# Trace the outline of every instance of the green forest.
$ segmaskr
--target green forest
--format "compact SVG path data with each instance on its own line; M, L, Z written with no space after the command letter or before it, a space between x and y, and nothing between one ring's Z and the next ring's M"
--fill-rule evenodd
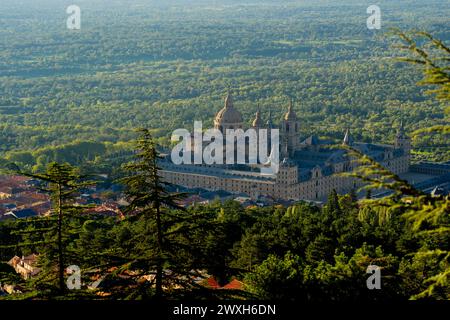
M366 25L368 1L347 0L335 5L333 1L260 1L249 3L228 0L214 5L209 1L135 1L124 10L120 1L78 1L82 11L82 30L68 30L65 26L67 1L45 0L36 4L32 1L17 2L6 0L0 7L0 158L18 162L37 172L53 161L67 161L76 166L100 157L104 161L117 153L129 151L136 127L149 127L160 144L167 145L172 131L177 128L192 128L194 120L201 120L210 125L228 90L233 90L237 107L250 125L256 110L260 108L263 118L271 111L276 123L286 110L289 99L294 98L294 108L302 121L301 132L306 137L312 134L340 140L348 127L356 139L364 142L391 143L401 120L409 132L448 123L445 112L446 105L427 98L426 89L415 85L421 78L414 68L395 59L401 54L396 46L398 39L389 35L390 28L425 30L444 42L448 40L448 18L450 10L444 1L381 1L383 25L382 30L368 30ZM448 140L448 134L414 136L414 160L448 161L450 157L444 141Z
M120 1L79 1L83 14L81 31L65 30L67 1L45 0L38 7L30 2L7 1L0 6L0 165L2 174L19 174L34 179L51 199L51 215L0 221L0 261L8 261L12 257L39 253L40 274L24 281L10 266L0 262L0 282L19 286L23 293L6 295L0 299L149 300L197 299L206 300L232 299L307 302L346 301L450 300L450 202L447 196L427 195L351 147L343 147L360 166L348 175L365 180L367 189L386 188L392 192L386 198L357 200L356 191L346 194L331 193L323 207L301 201L289 206L244 207L234 200L181 207L178 203L188 195L174 191L159 175L160 150L168 145L172 129L192 126L194 119L211 123L227 91L234 91L236 105L249 123L258 107L265 117L271 111L275 118L281 118L291 97L295 102L294 108L302 123L301 132L339 140L349 127L356 140L391 144L400 121L413 138L413 160L449 161L450 87L448 33L450 8L443 1L379 1L383 11L383 29L378 31L366 29L366 1L347 0L337 4L329 0L284 2L261 0L250 3L228 0L213 5L207 1L135 1L124 10ZM90 207L77 204L76 197L95 183L93 173L111 173L128 201L122 218L83 213ZM368 290L368 266L377 265L382 272L381 290ZM220 287L236 280L243 284L241 289L217 290L200 281L213 275ZM77 289L68 289L68 266L79 266L82 280ZM101 280L99 287L89 288L87 284Z
M395 192L384 199L358 201L355 194L339 195L333 191L322 208L302 201L286 208L282 206L243 208L239 203L232 201L182 207L177 202L187 195L168 191L168 186L159 175L157 148L149 130L142 129L136 143L135 159L121 168L120 182L129 201L123 219L92 214L83 214L85 207L76 204L75 197L83 188L93 183L81 175L78 169L67 164L50 163L44 173L32 174L10 165L10 170L42 181L52 200L52 215L0 222L0 259L6 261L15 255L26 255L38 252L41 272L30 280L22 280L9 265L1 264L0 281L21 287L21 294L9 294L5 299L123 299L127 300L154 299L248 299L313 302L328 301L387 301L413 299L449 299L449 200L443 196L435 197L421 193L371 160L355 157L361 164L359 175L363 170L368 177L377 177L370 185L382 184ZM381 270L382 290L368 290L366 269L372 264ZM244 284L242 288L231 290L218 290L194 279L206 280L213 275L220 286L236 279ZM69 288L66 284L70 275L66 268L70 265L79 267L81 280L78 289ZM92 288L87 285L101 278L101 286Z

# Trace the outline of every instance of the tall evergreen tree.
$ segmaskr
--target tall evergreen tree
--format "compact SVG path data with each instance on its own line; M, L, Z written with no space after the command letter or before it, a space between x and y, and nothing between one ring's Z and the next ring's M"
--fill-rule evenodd
M163 282L164 272L163 268L166 260L165 251L165 234L163 225L162 216L167 208L174 208L181 209L177 202L182 195L169 193L167 189L170 184L164 181L159 174L158 160L161 159L149 130L145 129L139 129L140 136L136 142L137 153L135 154L136 160L124 166L124 168L130 175L121 179L121 181L126 187L125 192L130 202L125 212L134 213L143 216L145 221L156 223L156 250L153 256L149 257L150 259L148 267L156 267L155 279L156 297L159 298L163 296Z
M80 175L77 169L68 164L60 164L53 162L48 165L45 173L37 174L33 174L19 170L16 166L10 166L16 173L36 179L44 183L40 190L50 195L51 201L51 210L49 215L45 217L38 217L30 220L22 221L27 226L25 231L19 231L25 241L19 245L23 247L30 247L39 248L40 251L39 262L44 268L42 277L47 284L53 277L55 265L57 272L57 286L59 294L63 294L66 290L64 278L67 259L70 254L69 249L69 244L73 239L74 227L71 223L71 218L83 208L83 206L75 205L75 195L81 188L86 186L90 183L82 180L85 179Z

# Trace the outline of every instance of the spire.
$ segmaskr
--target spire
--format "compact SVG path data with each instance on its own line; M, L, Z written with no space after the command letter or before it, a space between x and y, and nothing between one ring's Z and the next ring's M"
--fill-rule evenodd
M289 121L296 121L297 119L297 117L293 109L293 99L291 98L289 103L288 110L288 111L285 115L285 120Z
M267 128L270 129L273 127L272 119L272 115L271 110L269 107L268 119L266 123Z
M225 108L233 108L233 100L231 92L228 92L228 93L225 99Z
M405 136L405 132L403 122L403 120L401 120L400 125L397 131L397 137L401 137Z
M343 145L351 145L353 141L352 137L350 135L350 131L351 130L347 129L343 140Z

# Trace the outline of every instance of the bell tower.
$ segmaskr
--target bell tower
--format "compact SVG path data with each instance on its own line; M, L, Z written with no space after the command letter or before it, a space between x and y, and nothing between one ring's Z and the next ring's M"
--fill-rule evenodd
M403 120L400 124L400 126L397 131L394 144L396 149L402 149L409 154L411 150L411 139L410 137L406 135L403 124Z
M404 154L405 159L406 157L405 171L409 170L410 161L411 157L411 139L405 132L403 124L403 121L402 121L395 137L394 145L395 149L398 149L403 150Z
M293 101L291 100L288 107L288 112L286 113L282 122L281 131L283 139L282 140L285 145L283 148L283 153L286 153L282 156L292 156L295 151L299 149L300 142L299 137L299 133L300 125L297 117L293 109Z

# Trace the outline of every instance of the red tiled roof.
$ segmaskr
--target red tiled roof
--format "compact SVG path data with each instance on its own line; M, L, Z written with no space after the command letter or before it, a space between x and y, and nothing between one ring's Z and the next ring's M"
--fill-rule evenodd
M216 289L235 290L243 290L243 283L240 281L236 279L234 279L230 282L222 287L219 284L215 278L216 277L210 277L204 282L206 282L205 285L206 286L212 289Z
M233 279L231 282L221 288L222 289L242 290L243 290L243 283L237 280L238 279Z
M213 277L211 277L206 280L207 286L213 289L217 289L221 287L220 286L216 279Z

